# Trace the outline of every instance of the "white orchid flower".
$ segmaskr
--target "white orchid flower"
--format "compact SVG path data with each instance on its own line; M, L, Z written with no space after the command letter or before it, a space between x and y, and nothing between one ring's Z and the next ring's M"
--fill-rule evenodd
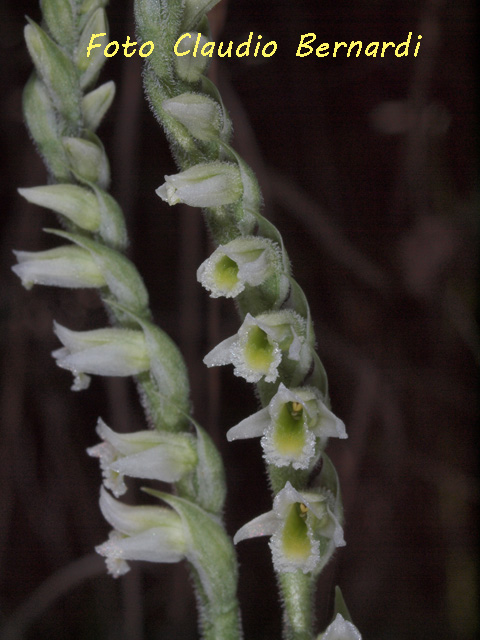
M150 366L150 361L143 331L115 328L107 328L81 332L72 331L55 322L54 331L64 346L52 352L58 366L71 371L74 376L74 383L71 390L79 390L88 387L90 379L86 374L92 374L108 376L130 376L148 370Z
M235 544L245 539L266 535L271 536L269 544L272 552L273 563L276 571L281 573L301 570L304 574L318 570L324 563L323 555L331 555L333 549L345 545L342 528L335 512L335 500L329 491L322 489L315 491L298 492L288 481L285 486L274 498L273 510L259 516L243 526L234 537Z
M225 245L219 246L213 253L199 268L197 272L197 279L210 293L213 298L223 296L231 298L235 297L243 291L246 285L253 286L259 286L278 269L281 263L279 250L277 245L267 238L249 236L237 238ZM284 276L283 288L285 296L288 289L288 279Z
M101 271L87 250L79 247L69 245L38 252L14 251L18 264L13 266L12 270L21 280L24 287L29 289L36 284L74 288L97 288L106 286L106 281Z
M310 358L310 349L305 340L305 320L291 310L284 310L276 312L269 312L261 314L255 318L248 313L237 334L226 339L218 345L204 358L204 362L208 367L229 364L234 364L234 374L243 377L249 382L257 382L263 378L268 382L275 382L279 374L278 369L283 356L295 361L303 362Z
M181 517L174 511L168 508L155 506L132 506L124 504L116 500L102 487L100 498L100 508L104 517L113 528L107 541L96 547L96 552L105 557L108 571L114 577L118 577L129 571L127 560L143 560L153 562L172 563L181 561L184 557L187 549L184 530Z
M241 197L243 189L240 172L236 165L220 162L213 162L195 165L191 168L177 174L165 177L165 183L156 190L157 195L169 204L173 205L182 202L194 207L216 207L233 203Z
M267 462L278 467L291 465L296 469L307 469L314 460L317 452L316 445L319 440L322 447L329 437L347 438L344 423L331 412L325 404L318 389L311 387L289 389L281 382L277 392L273 397L268 406L242 421L226 433L229 441L254 437L262 437L261 442Z
M178 434L164 431L148 430L131 433L117 433L107 426L103 420L99 418L96 430L103 442L86 450L90 456L99 458L105 486L117 497L125 493L127 489L124 480L124 476L157 480L168 482L176 482L195 468L198 460L194 437L189 434Z

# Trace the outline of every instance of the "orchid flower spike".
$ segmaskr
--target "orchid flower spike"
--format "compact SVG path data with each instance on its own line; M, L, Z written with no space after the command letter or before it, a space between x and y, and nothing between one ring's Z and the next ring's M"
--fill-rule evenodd
M148 370L150 366L150 360L143 331L115 328L107 328L81 332L72 331L55 322L54 330L64 347L51 352L59 367L72 371L74 378L74 383L71 390L80 390L88 387L90 379L86 374L92 374L110 376L130 376Z
M130 571L127 560L143 560L153 562L172 563L181 561L184 557L187 549L184 530L181 517L172 509L158 506L132 506L124 504L116 500L102 487L100 498L100 508L104 517L113 528L107 541L96 547L96 552L105 557L108 571L114 577L118 577Z
M105 486L117 497L125 493L127 488L124 482L124 476L157 480L168 482L176 482L189 473L195 468L198 459L194 436L184 433L178 434L165 431L153 430L140 431L132 433L117 433L107 426L103 420L99 418L96 430L103 442L86 450L90 456L99 458Z
M233 298L242 292L246 286L259 286L269 277L281 269L281 258L278 245L269 239L255 236L239 237L226 244L219 246L213 253L199 268L197 272L197 279L210 293L213 298L222 296ZM283 275L282 290L282 299L287 295L289 283L287 277Z
M248 313L237 334L223 341L205 356L204 362L208 367L232 363L234 367L234 374L245 378L249 382L257 382L264 378L266 382L275 382L279 374L278 368L284 356L291 360L299 362L307 369L311 358L311 350L305 339L306 321L294 311L288 310L260 314L255 318Z
M275 569L279 573L292 572L301 570L304 574L320 570L336 548L345 545L342 528L335 507L335 500L330 491L323 489L299 493L288 481L285 486L274 498L273 510L259 516L243 526L234 536L234 544L246 539L267 535L271 536L269 544Z
M328 437L346 438L347 436L344 423L327 408L318 389L311 387L289 389L281 382L277 392L273 397L268 406L242 421L226 433L229 441L254 437L262 437L261 442L267 463L279 467L291 465L296 469L308 469L315 460L317 452L317 443L324 447Z
M339 612L332 623L327 628L324 633L318 636L317 640L362 640L361 634L355 626L350 622L344 619L342 615Z

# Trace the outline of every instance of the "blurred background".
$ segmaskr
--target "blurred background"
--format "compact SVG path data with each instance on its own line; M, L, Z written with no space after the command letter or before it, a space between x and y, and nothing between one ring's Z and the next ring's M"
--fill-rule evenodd
M307 295L316 327L318 351L328 372L333 410L346 422L349 440L329 443L328 452L337 465L344 495L346 547L339 550L319 581L317 612L319 630L331 619L334 585L340 585L353 618L366 640L474 640L478 635L477 369L480 352L475 320L478 224L476 180L477 126L474 97L475 11L469 0L282 1L223 0L210 17L216 40L244 42L251 31L279 44L274 57L216 59L210 69L234 120L235 146L259 175L266 214L282 231L295 276ZM40 229L57 224L53 214L22 201L16 188L45 184L46 174L22 122L21 93L31 69L22 34L26 14L39 21L39 7L31 0L3 0L0 9L1 188L0 389L0 621L5 639L196 639L194 599L184 567L142 563L118 582L109 577L92 548L106 539L109 528L98 511L99 468L84 450L97 441L94 429L98 415L119 432L146 428L132 382L94 378L89 391L71 393L71 375L55 366L49 352L59 346L52 332L53 319L77 331L104 325L104 311L94 292L35 287L27 293L11 271L13 249L42 250L55 244ZM178 342L190 366L195 417L210 431L225 456L229 490L225 519L231 535L250 518L272 508L258 442L225 443L224 431L258 408L251 386L233 375L230 367L207 371L201 361L209 349L239 328L233 304L210 299L196 282L195 271L212 249L199 212L186 207L168 208L153 192L175 168L163 135L142 97L140 57L118 55L106 63L101 78L117 80L117 98L99 132L112 162L112 191L126 212L131 243L129 253L147 282L156 321ZM280 613L266 538L240 544L240 592L247 640L280 638ZM391 48L384 57L338 57L295 56L302 33L316 33L316 43L342 41L405 41L409 32L423 35L419 56L395 57ZM131 2L112 2L108 10L112 38L122 42L134 33Z

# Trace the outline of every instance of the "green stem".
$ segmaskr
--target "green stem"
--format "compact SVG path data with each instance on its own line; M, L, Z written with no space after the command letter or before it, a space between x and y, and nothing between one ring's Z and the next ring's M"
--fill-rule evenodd
M312 640L314 636L313 629L313 601L315 581L310 574L305 574L300 571L289 573L284 573L279 575L279 582L284 608L284 616L285 640Z
M195 593L197 598L197 606L199 613L199 623L201 636L202 640L240 640L243 636L242 632L240 611L238 601L233 602L231 607L227 610L221 610L212 605L212 601L207 596L202 586L196 570L191 564L190 566L190 573L192 577L195 589Z

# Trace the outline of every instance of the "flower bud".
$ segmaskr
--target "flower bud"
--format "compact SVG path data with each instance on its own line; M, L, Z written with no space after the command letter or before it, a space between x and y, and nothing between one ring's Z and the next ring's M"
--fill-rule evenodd
M90 456L99 458L105 485L117 497L126 492L124 476L157 480L167 482L176 482L195 469L198 459L194 437L189 434L177 434L169 432L156 430L140 431L132 433L116 433L111 429L99 418L96 430L103 442L86 450Z
M28 128L49 170L57 181L69 181L71 177L65 151L61 139L59 119L46 87L34 71L26 83L23 93L23 111Z
M228 441L253 437L262 437L261 443L267 463L279 467L291 465L296 469L308 469L315 460L317 453L317 442L324 446L328 437L347 438L344 423L333 414L323 402L320 392L315 387L306 387L289 390L281 382L278 390L267 407L244 420L227 432Z
M63 0L41 0L41 4L42 16L51 34L58 44L70 51L74 45L76 37L75 22L71 3Z
M218 139L222 124L222 113L219 105L212 99L207 96L191 93L184 93L180 95L164 101L162 105L164 110L187 128L190 133L196 138L203 141Z
M94 194L87 188L71 184L55 184L36 187L18 189L18 191L27 201L52 210L64 216L79 227L88 231L95 232L98 230L100 223L100 209L98 201Z
M275 382L279 374L278 368L284 356L291 360L306 363L310 357L310 349L305 340L306 323L304 319L290 309L276 312L270 312L261 314L255 318L247 313L246 317L237 334L225 340L218 345L204 358L204 362L208 367L229 364L234 364L234 374L243 377L249 382L258 382L264 377L266 382Z
M134 375L149 369L150 364L143 332L134 330L115 328L107 328L81 332L72 331L54 322L54 331L64 346L52 352L58 366L72 372L74 376L74 383L71 390L80 390L87 387L90 379L84 374L92 374L108 376L127 376Z
M173 205L182 202L194 207L215 207L232 203L238 200L242 193L242 184L238 168L234 165L221 162L213 162L196 165L185 171L171 176L165 176L166 182L156 190L157 195L169 204Z
M82 111L86 128L94 132L98 127L105 114L111 106L115 93L115 84L112 80L101 85L83 97L82 102Z
M182 21L182 29L187 30L196 27L201 18L217 4L221 0L185 0L184 11Z
M282 573L300 570L304 573L318 572L333 552L334 547L344 546L343 530L334 511L336 502L328 491L322 490L298 492L288 481L284 488L275 497L272 511L259 516L242 527L233 538L235 544L245 539L266 535L271 535L270 544L275 571ZM328 552L328 557L322 557Z
M87 183L89 187L93 190L96 196L100 212L100 224L98 229L98 233L104 242L113 248L121 251L125 249L128 243L128 240L124 215L122 210L119 205L113 197L94 183Z
M100 270L88 251L74 246L68 245L45 251L35 252L13 251L19 263L11 268L15 274L20 277L25 288L29 289L35 284L76 288L97 288L105 286L106 282Z
M174 511L165 507L151 506L132 506L124 504L116 500L102 487L100 498L100 508L104 517L113 528L108 541L96 547L96 552L105 557L108 571L114 577L119 577L130 570L126 560L141 560L153 562L172 563L181 561L184 557L187 550L187 544L181 517Z
M191 83L197 83L208 66L209 58L201 55L193 56L193 48L198 36L198 32L189 32L191 37L184 37L178 40L175 46L178 53L174 55L174 61L175 71L181 79ZM203 34L200 37L198 47L199 51L209 41Z
M280 267L281 261L278 246L269 239L251 236L237 238L225 245L219 246L213 253L199 268L197 272L197 279L205 288L211 292L211 297L235 297L244 290L246 285L253 286L259 286Z
M110 167L103 146L98 138L93 134L91 134L92 141L81 138L67 137L63 137L63 142L68 158L71 170L83 180L90 182L96 183L102 188L107 188L110 180Z
M84 89L93 83L98 76L106 58L103 52L104 48L109 41L108 34L108 26L105 12L103 8L98 8L93 12L82 31L76 50L75 62L80 74L80 88ZM96 38L95 44L101 45L90 50L90 54L87 58L87 51L93 34L106 34Z
M29 20L29 24L25 28L25 39L32 60L40 77L47 87L54 105L61 115L69 122L71 126L76 128L81 118L80 102L81 96L77 81L77 72L71 60L35 22Z
M108 3L108 0L79 0L78 5L77 13L78 19L78 29L82 30L92 15L97 9L101 8L105 8Z

